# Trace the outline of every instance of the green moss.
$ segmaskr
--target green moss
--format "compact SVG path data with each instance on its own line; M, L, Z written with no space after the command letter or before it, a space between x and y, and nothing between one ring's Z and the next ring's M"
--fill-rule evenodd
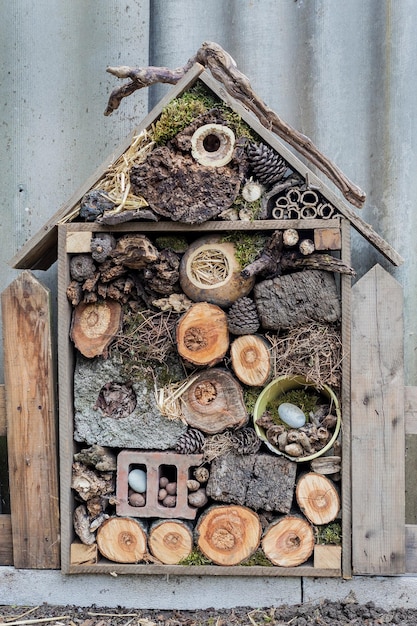
M180 565L198 566L207 565L211 565L212 561L205 556L200 550L196 548L186 557L179 562Z
M287 392L270 401L267 405L266 410L268 410L271 414L272 419L277 423L281 423L278 413L278 407L284 403L290 403L295 405L303 411L308 422L310 412L316 409L320 399L319 395L307 389L302 388L300 389L294 389Z
M173 235L171 236L168 235L155 238L155 244L159 250L165 249L169 249L175 252L180 253L184 253L188 247L188 243L185 237L181 236Z
M258 549L253 555L241 563L242 566L257 566L272 567L273 564L271 562L265 555L261 549Z
M242 269L254 261L257 256L263 249L267 240L267 236L260 234L251 234L241 231L237 231L227 235L222 238L222 241L227 241L234 244L236 250L235 255L238 262Z
M253 415L254 408L257 400L262 390L262 388L249 387L244 390L244 403L248 414Z
M262 208L262 199L260 198L252 202L247 201L240 195L238 195L231 206L233 208L237 210L238 212L243 209L251 215L250 220L252 221L258 219Z
M342 531L341 524L337 522L333 522L323 526L316 527L316 543L323 545L341 545L342 539Z

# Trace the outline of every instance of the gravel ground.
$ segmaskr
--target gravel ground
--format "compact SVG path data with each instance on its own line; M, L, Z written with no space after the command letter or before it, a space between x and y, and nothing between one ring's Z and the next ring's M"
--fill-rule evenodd
M11 626L20 626L32 624L45 624L53 626L244 626L308 626L312 625L323 626L361 625L374 626L385 624L395 624L405 626L417 626L417 610L400 608L389 610L378 608L371 602L364 604L357 603L353 595L349 595L345 600L334 602L327 600L320 603L253 609L246 607L224 610L209 609L190 611L171 611L119 609L98 607L54 606L45 604L37 607L9 606L0 606L0 624L7 624Z

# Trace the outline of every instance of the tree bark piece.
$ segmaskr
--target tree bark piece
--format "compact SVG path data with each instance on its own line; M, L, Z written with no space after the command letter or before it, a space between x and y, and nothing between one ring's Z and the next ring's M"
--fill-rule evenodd
M153 556L165 564L177 564L183 559L189 556L193 548L193 535L189 524L181 520L171 519L173 520L158 520L152 524L149 530L148 543L149 549Z
M188 425L208 434L213 434L221 432L227 428L238 428L244 426L248 420L248 416L244 402L242 388L233 376L226 370L214 368L200 372L182 396L183 406L183 414Z
M293 499L296 476L296 464L283 457L261 454L243 455L230 452L219 457L212 462L207 488L207 495L217 501L233 504L245 505L256 510L276 511L286 514L290 511Z
M158 258L158 251L148 238L144 235L136 233L132 233L123 236L117 241L115 249L110 254L111 258L119 265L133 269L142 269L149 263L156 261Z
M265 531L262 541L262 548L267 558L275 565L286 567L295 567L300 565L306 561L313 554L314 544L314 534L311 525L305 520L297 516L289 515L272 523Z
M70 333L71 338L79 352L88 358L107 354L107 349L113 339L120 329L122 320L122 306L117 302L109 300L95 303L86 303L82 302L74 309Z
M233 341L230 348L231 362L234 373L241 382L249 386L264 386L268 381L271 374L271 366L270 347L265 339L259 335L243 335Z
M147 537L142 523L137 520L131 518L113 517L103 523L97 531L97 543L99 551L106 559L120 563L136 563L142 560L146 554L147 542Z
M130 177L133 190L136 195L144 197L154 212L165 217L188 224L201 223L212 219L231 206L239 192L240 180L238 170L230 167L210 167L199 164L190 155L175 153L164 145L153 150L143 164L132 168Z
M232 97L241 102L257 117L261 124L275 133L321 170L342 192L346 199L357 207L361 207L365 200L365 193L348 179L335 164L322 154L310 139L286 123L259 98L253 90L247 77L237 69L236 64L230 55L217 44L212 42L204 42L195 55L188 60L184 67L171 70L165 67L132 68L128 67L108 67L106 71L120 78L129 78L130 82L113 90L110 96L105 115L109 115L117 109L122 99L137 90L159 82L176 84L195 63L199 63L208 68L216 80L223 84L226 90Z
M297 326L307 325L313 321L328 323L334 323L340 319L341 313L341 307L334 276L325 271L313 270L307 270L290 274L259 282L254 289L254 296L260 320L264 329L271 330L287 329Z
M258 515L247 507L233 506L216 506L209 509L201 516L196 528L198 546L202 553L217 565L236 565L248 558L255 552L259 545L262 530Z
M340 499L338 491L333 482L325 476L313 472L309 472L301 477L297 483L295 493L297 502L301 510L310 522L316 525L321 525L329 523L334 520L338 516L340 509Z
M179 355L192 365L210 367L220 362L225 355L229 347L229 336L226 313L220 307L204 302L193 304L180 319L177 325L176 335L177 347Z

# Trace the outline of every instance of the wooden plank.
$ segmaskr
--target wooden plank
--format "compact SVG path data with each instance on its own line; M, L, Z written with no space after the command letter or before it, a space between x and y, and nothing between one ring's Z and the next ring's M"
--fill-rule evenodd
M69 232L67 236L67 243L66 247L67 253L73 254L80 253L87 253L91 252L91 248L92 232L86 231L79 231L77 232Z
M5 389L5 385L1 383L0 388L0 436L6 436L7 430L7 423L6 408Z
M406 560L405 566L405 570L407 574L415 574L417 571L417 524L406 524L405 527Z
M96 564L98 559L98 548L96 543L89 545L84 544L78 541L71 543L71 565L89 565Z
M46 223L33 237L29 239L11 260L10 265L15 268L24 269L47 269L57 260L57 224L63 220L73 210L85 193L91 189L103 176L110 165L126 151L131 144L133 137L149 127L157 118L168 103L192 86L204 69L202 65L196 64L190 70L161 100L144 119L141 123L105 160L71 197Z
M351 393L351 356L350 352L351 338L351 327L352 305L351 301L352 289L352 278L348 275L341 275L340 280L342 311L341 335L343 350L341 398L342 414L342 491L341 495L342 505L342 570L344 578L350 578L352 573L351 550L352 550L351 539L352 516L351 511L351 493L352 489L351 476L351 405L350 401ZM349 221L343 218L341 222L342 251L341 258L347 265L351 266L351 229Z
M401 286L381 266L377 265L354 285L352 292L352 342L351 347L352 369L352 435L351 440L352 474L352 561L354 574L386 575L403 573L405 569L405 549L404 526L405 500L404 462L405 452L404 419L403 324L403 299Z
M285 158L290 165L304 177L308 179L310 184L316 188L339 210L342 215L348 219L353 227L384 255L394 265L401 265L405 260L393 249L391 245L387 242L349 206L342 200L326 185L288 148L272 133L265 128L254 115L227 93L226 89L204 70L199 79L206 84L210 89L226 102L228 106L236 112L266 141Z
M314 567L321 569L340 569L341 561L342 547L333 545L316 545L314 548Z
M0 566L4 566L13 565L13 543L12 532L11 515L3 514L0 517Z
M50 292L38 282L31 273L25 271L2 293L5 385L7 389L7 427L11 508L13 524L13 542L14 564L16 568L51 569L59 568L59 522L57 457L55 423L54 373L52 360L50 318Z
M404 389L404 400L405 422L405 428L406 434L417 434L417 386L406 386Z

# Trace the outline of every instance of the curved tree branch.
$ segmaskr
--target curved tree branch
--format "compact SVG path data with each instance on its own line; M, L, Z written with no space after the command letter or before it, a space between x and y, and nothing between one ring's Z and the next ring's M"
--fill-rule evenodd
M235 62L232 57L217 44L212 42L204 42L195 56L191 57L183 67L172 69L164 67L131 68L126 66L118 67L108 67L106 71L120 78L128 79L131 81L113 90L110 96L105 115L109 115L118 108L122 99L132 94L137 90L159 82L163 83L176 84L195 63L199 63L209 69L214 78L220 82L231 96L241 103L255 115L263 126L277 135L294 148L327 176L341 191L346 199L356 207L361 207L365 200L365 193L345 176L341 170L324 155L319 150L309 138L292 127L283 120L259 98L253 90L248 78L238 70Z

